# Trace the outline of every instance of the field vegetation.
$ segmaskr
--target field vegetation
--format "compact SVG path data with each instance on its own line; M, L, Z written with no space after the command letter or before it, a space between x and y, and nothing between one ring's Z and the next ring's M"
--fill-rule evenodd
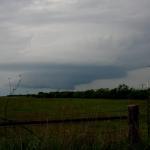
M71 150L84 150L91 149L95 150L100 149L104 150L108 149L112 150L129 149L128 134L128 124L127 120L118 120L116 121L100 121L81 123L57 124L33 125L27 126L27 125L7 127L0 127L0 149L32 149L39 150L48 149L56 150L54 149ZM7 120L40 120L51 119L84 118L102 116L115 116L128 115L127 107L131 104L138 104L140 107L140 133L143 143L137 146L140 149L147 149L149 148L147 140L146 112L146 100L117 99L119 100L99 99L76 99L71 98L65 99L59 98L41 98L25 97L0 97L0 114L1 122L5 121L4 120L5 115L5 107L7 102Z

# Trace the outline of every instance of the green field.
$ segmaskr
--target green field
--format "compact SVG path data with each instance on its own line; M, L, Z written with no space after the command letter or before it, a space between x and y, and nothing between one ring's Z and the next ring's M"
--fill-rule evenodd
M72 124L52 124L28 126L6 127L0 127L0 149L63 149L70 150L83 149L126 149L128 146L127 135L128 137L128 124L126 120L119 120L117 121L101 121L85 123ZM113 116L128 115L128 105L133 104L138 104L140 107L140 132L142 139L146 140L146 135L147 131L146 126L146 101L142 100L113 100L91 99L41 99L22 97L2 97L0 100L0 118L4 118L6 114L9 120L28 120L63 119L67 119L88 117L109 116ZM8 102L7 109L7 115L5 111L7 102ZM1 119L1 123L5 120Z

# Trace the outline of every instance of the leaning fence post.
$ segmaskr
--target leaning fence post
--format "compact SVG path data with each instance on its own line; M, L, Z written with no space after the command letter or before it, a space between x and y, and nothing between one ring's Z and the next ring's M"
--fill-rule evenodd
M139 136L139 106L137 105L129 105L128 108L128 116L129 130L129 134L128 132L129 140L130 144L134 144L138 143L140 139Z

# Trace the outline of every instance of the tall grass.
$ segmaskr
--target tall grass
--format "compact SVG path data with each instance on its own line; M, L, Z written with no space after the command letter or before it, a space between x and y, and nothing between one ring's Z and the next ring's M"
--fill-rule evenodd
M125 150L129 149L128 134L128 122L119 120L120 121L108 121L96 122L73 124L53 124L29 126L4 127L0 127L0 150L65 150ZM145 101L127 100L98 100L90 99L92 100L70 99L47 99L19 98L9 98L8 108L7 114L9 119L27 120L50 119L59 119L74 118L87 117L106 116L127 115L127 108L128 104L139 104L140 106L141 117L140 122L140 132L142 139L140 144L135 145L134 149L150 149L147 139L146 120L146 108ZM8 98L0 98L0 117L4 117L4 103Z

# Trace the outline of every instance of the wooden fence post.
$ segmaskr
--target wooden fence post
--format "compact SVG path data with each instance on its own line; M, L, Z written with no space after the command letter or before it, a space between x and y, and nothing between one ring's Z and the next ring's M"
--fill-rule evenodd
M129 105L128 108L128 118L129 130L128 137L129 135L129 140L130 144L134 144L139 143L140 139L139 134L139 106L137 105Z

